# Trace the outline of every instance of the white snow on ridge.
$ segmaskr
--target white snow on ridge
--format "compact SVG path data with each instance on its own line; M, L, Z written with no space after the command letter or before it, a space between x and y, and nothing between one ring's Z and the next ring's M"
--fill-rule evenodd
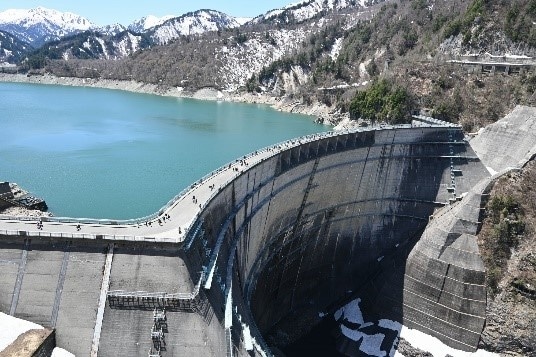
M98 32L109 35L115 35L121 32L127 30L125 29L127 28L120 24L116 23L115 24L103 26L96 29L97 31Z
M252 20L254 18L248 17L234 17L234 20L240 25L242 25Z
M240 24L235 18L214 10L199 10L194 13L171 19L160 25L155 27L153 36L159 44L164 44L182 35L188 35L201 34L210 31L216 31L221 28L232 28L240 26Z
M322 11L333 11L355 6L366 7L367 0L360 0L356 2L349 0L306 0L299 2L290 4L280 9L276 9L269 11L263 15L256 17L254 21L258 22L264 19L272 19L285 12L290 12L295 19L299 22L301 22L312 18Z
M66 31L78 30L83 31L95 27L90 21L76 14L68 12L62 12L55 10L42 7L38 7L33 9L10 9L0 13L0 24L21 24L27 27L40 23L51 23L59 26Z
M153 15L149 15L135 21L127 27L132 31L137 32L141 32L145 31L162 24L166 21L170 19L176 17L172 15L168 15L159 17Z
M174 17L173 15L168 15L161 17L157 17L153 15L150 15L144 18L144 27L142 27L146 30L155 26L163 24L166 21Z

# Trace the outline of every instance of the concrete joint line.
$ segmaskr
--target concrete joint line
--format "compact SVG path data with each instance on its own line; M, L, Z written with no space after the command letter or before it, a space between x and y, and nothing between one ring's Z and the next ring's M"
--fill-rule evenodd
M404 291L420 298L436 305L439 306L443 307L458 314L474 318L481 320L485 320L485 315L484 317L476 315L465 313L435 301L430 299L415 292L405 289L404 290ZM415 308L414 309L420 312L424 313L426 313L422 311ZM404 304L405 305L409 307L411 307L410 305ZM472 331L467 329L463 328L465 330ZM444 320L443 321L447 322L449 321ZM442 319L437 318L441 321Z
M12 301L9 314L12 316L15 314L22 285L22 281L24 276L27 259L27 256L30 244L30 239L26 239L24 247L21 255L17 277L15 286L13 294Z
M436 331L433 332L438 333L436 334L440 335L449 340L459 343L468 347L472 349L473 351L475 348L475 347L466 343L453 338L446 335L440 332ZM422 329L430 331L430 328L419 323L415 321L405 317L405 319L416 325L421 327Z
M102 327L103 318L106 302L107 295L109 288L111 269L113 257L114 243L110 243L108 247L108 252L106 258L102 282L101 287L101 291L98 305L97 316L95 326L94 333L90 355L92 357L97 357L98 353L100 338Z
M402 304L407 308L416 311L424 316L428 316L432 319L440 321L450 326L455 329L459 329L466 332L466 333L473 334L480 336L482 332L475 331L453 324L453 323L430 314L414 307L410 306L406 304ZM434 331L446 337L449 337L437 331ZM449 338L455 341L458 341L450 337ZM417 324L414 320L409 320ZM409 321L408 317L404 317L404 319L408 319ZM423 326L424 327L430 329L429 327ZM422 325L419 324L421 327Z
M52 312L51 321L51 326L55 329L57 320L59 308L61 300L61 296L63 291L63 287L65 279L68 263L70 252L70 247L71 243L69 242L66 246L59 275L55 298Z
M486 300L480 300L467 298L447 291L443 291L443 293L445 293L464 300L478 302L486 303ZM421 283L426 286L434 289L439 290L438 288L423 281L408 275L405 276L405 277L414 281ZM410 291L406 289L405 289L403 290ZM457 281L453 279L451 279L451 280ZM450 278L447 277L447 279L450 279ZM463 284L466 285L470 285L468 284ZM481 286L483 285L479 285L477 286Z

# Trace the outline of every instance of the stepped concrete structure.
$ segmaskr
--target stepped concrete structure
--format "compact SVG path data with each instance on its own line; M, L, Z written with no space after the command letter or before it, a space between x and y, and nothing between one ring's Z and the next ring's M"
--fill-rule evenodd
M454 347L469 351L476 349L485 320L485 273L475 240L486 195L493 180L511 167L519 167L535 153L534 127L536 120L535 109L519 107L509 116L469 141L459 127L427 118L420 118L411 125L376 128L308 136L276 145L245 156L213 172L183 191L154 215L135 220L120 221L43 217L40 222L33 218L0 217L0 311L55 329L57 345L77 355L158 356L221 356L272 355L272 351L301 337L322 320L318 312L330 313L359 293L368 312L421 329ZM500 149L490 143L504 143Z

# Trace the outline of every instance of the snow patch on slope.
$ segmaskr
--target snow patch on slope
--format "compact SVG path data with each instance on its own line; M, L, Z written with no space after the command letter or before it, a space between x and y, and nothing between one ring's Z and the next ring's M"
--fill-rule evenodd
M434 337L414 329L407 328L398 322L386 319L381 319L376 323L370 321L366 323L359 305L361 299L355 299L338 310L334 313L334 317L340 324L341 333L349 339L357 342L357 348L362 352L368 355L380 357L387 356L403 356L396 349L399 339L403 338L414 347L429 353L436 357L449 355L453 357L498 357L498 354L493 353L482 350L478 350L475 352L467 352L455 349L446 345L438 339ZM385 340L388 330L398 333L388 347ZM382 350L382 344L386 347L391 349L388 351Z
M337 59L341 49L342 49L342 45L343 37L336 39L332 47L330 54L330 56L334 62Z
M308 32L303 29L273 31L269 33L270 37L274 40L274 44L268 43L262 38L266 34L258 34L242 44L234 46L226 46L216 50L215 57L223 63L220 72L222 82L227 84L226 90L232 91L245 84L248 79L255 73L257 73L270 63L281 58L287 53L291 53L306 37Z

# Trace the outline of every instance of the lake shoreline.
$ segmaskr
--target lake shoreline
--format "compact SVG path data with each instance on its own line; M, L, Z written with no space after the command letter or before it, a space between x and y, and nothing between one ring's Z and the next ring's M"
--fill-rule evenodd
M308 106L289 98L243 92L231 92L221 91L215 88L205 88L194 91L196 92L187 91L180 87L164 87L153 84L131 81L69 77L59 77L49 74L28 76L24 74L18 74L0 73L0 82L46 84L81 87L91 87L117 90L170 97L204 100L267 105L279 111L307 115L316 117L315 122L333 126L335 131L354 127L357 123L350 121L348 113L343 113L318 102Z
M28 77L20 76L2 76L2 95L3 131L5 138L0 146L2 153L0 168L6 173L2 180L17 182L30 191L46 199L49 209L56 216L126 219L150 215L168 202L170 198L208 173L254 151L303 136L329 131L331 127L316 123L311 117L274 110L268 105L245 105L228 101L190 100L152 94L155 88L124 82L120 88L110 81L98 83L98 87L122 89L128 84L136 86L137 92L152 93L138 95L132 90L91 90L90 83L71 80L60 85L54 77Z

